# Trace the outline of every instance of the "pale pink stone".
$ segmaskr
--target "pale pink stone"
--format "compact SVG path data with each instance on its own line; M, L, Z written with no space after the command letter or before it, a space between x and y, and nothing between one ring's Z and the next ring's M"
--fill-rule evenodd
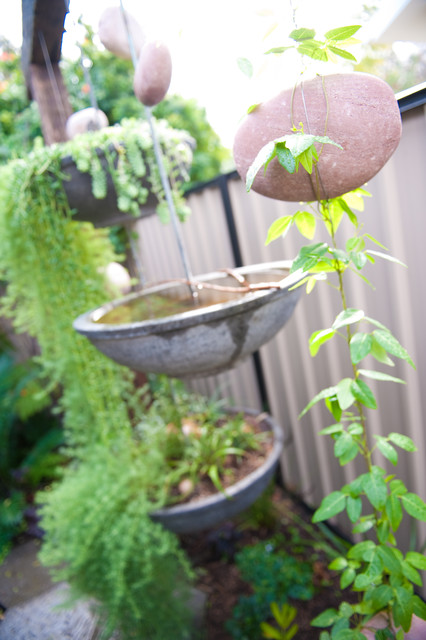
M411 627L409 631L405 633L404 640L426 640L426 622L413 614L412 619ZM379 615L372 619L370 624L377 630L386 627L386 621L383 615ZM363 629L362 633L366 636L367 640L374 640L374 634L372 631L364 630Z
M141 52L134 75L134 91L137 98L146 106L152 106L159 103L165 97L171 81L172 67L171 55L166 45L159 41L151 41L144 46Z
M362 73L349 73L317 77L299 84L295 90L289 89L262 104L246 117L236 133L233 152L237 170L244 181L247 171L261 148L270 141L292 132L292 124L303 123L304 132L327 137L343 146L343 150L328 144L323 146L318 166L319 172L319 184L301 166L297 174L289 174L278 162L276 158L269 164L265 175L262 167L254 181L253 188L258 193L278 200L305 201L336 197L365 184L383 167L395 150L401 137L401 120L398 105L392 89L385 82L374 76Z

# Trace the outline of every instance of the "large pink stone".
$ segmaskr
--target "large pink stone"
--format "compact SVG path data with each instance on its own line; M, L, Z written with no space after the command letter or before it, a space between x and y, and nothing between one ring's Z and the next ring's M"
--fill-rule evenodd
M304 132L328 137L342 146L343 150L329 144L323 146L318 164L318 180L308 174L300 164L298 173L290 174L275 159L269 164L265 174L263 168L258 172L252 188L258 193L278 200L295 201L307 201L336 197L365 184L382 168L395 150L401 137L401 120L398 105L392 89L385 82L374 76L362 73L349 73L317 77L301 83L294 89L286 90L261 105L246 117L236 133L233 151L236 167L241 177L245 181L247 171L261 148L270 141L292 132L292 125L303 123Z

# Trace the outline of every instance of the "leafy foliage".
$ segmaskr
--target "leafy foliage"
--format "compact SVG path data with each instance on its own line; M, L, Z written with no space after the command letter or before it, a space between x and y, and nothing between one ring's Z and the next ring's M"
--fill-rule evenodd
M227 623L227 629L235 640L257 640L259 636L260 625L270 617L271 606L278 614L290 598L304 600L310 599L313 595L312 578L312 569L309 564L301 562L281 549L278 540L276 545L272 542L262 542L250 547L246 547L236 555L236 563L241 573L243 579L250 583L254 593L249 596L240 596L239 600L233 611L232 617Z
M352 546L346 554L334 559L329 567L341 573L341 589L350 586L361 595L359 604L341 603L339 609L329 609L315 618L311 624L321 628L331 627L331 632L323 631L320 640L365 640L362 631L377 613L384 612L388 620L387 628L377 633L375 638L402 638L410 626L413 613L426 620L426 606L415 594L414 588L423 586L419 571L426 563L424 556L418 553L404 555L397 547L396 535L405 513L416 520L426 522L426 503L417 495L409 492L401 481L376 464L373 459L378 452L394 467L398 462L398 448L408 452L416 452L416 446L407 435L391 432L386 436L368 433L366 410L377 409L376 395L364 379L403 384L403 380L379 370L361 368L360 363L368 356L372 356L380 365L393 366L393 359L398 358L415 367L411 357L388 328L359 309L348 304L345 289L345 278L349 272L370 284L362 271L367 264L374 264L377 258L399 262L386 253L387 249L372 236L364 231L357 212L363 211L362 199L367 193L360 188L354 192L332 199L308 203L297 213L278 218L269 229L267 243L287 233L293 225L312 243L301 248L292 265L292 272L300 270L307 275L299 284L306 284L309 293L317 282L334 274L342 308L329 327L315 331L309 339L310 354L315 357L322 345L336 339L344 340L352 375L318 392L301 413L305 415L315 404L324 402L334 422L321 430L321 434L332 438L335 456L342 466L361 456L367 470L339 490L335 490L325 497L314 514L313 522L319 523L345 511L356 534L370 533L371 537ZM328 31L324 42L315 40L315 31L308 29L297 29L290 34L299 53L325 62L337 55L350 59L354 58L340 47L351 42L357 26ZM251 188L255 175L275 157L290 174L298 170L296 150L306 152L309 141L297 130L292 136L270 142L262 149L247 173L247 189ZM347 219L354 235L346 239L343 247L338 245L337 234L343 218ZM300 162L308 173L316 172L319 155L312 150L309 161ZM315 242L316 223L321 223L329 237L329 242ZM277 148L284 140L283 154ZM271 52L283 53L285 47Z
M280 54L290 49L296 49L300 55L305 55L319 61L326 62L330 61L335 62L339 57L356 63L356 58L345 48L358 42L353 37L360 28L360 25L349 26L333 29L325 33L325 39L321 41L315 38L316 34L315 29L299 28L294 30L289 34L289 38L295 41L295 45L273 48L266 53Z
M50 491L41 495L43 523L49 534L41 552L41 560L52 568L55 579L70 581L73 597L94 597L104 628L104 637L109 638L114 629L119 629L123 639L140 638L163 640L169 637L185 638L190 617L188 602L191 571L175 536L151 520L148 512L162 503L160 493L150 490L151 479L161 474L162 459L154 452L145 451L142 456L125 438L116 440L111 450L103 446L95 446L78 468L69 468L61 482Z
M194 394L188 393L179 382L159 376L161 380L159 389L150 398L142 419L135 429L142 446L148 450L157 449L163 453L166 470L159 481L168 491L167 501L179 500L190 495L200 479L208 478L218 491L224 491L223 482L226 476L232 481L234 467L240 466L247 452L259 450L260 440L271 437L269 433L256 432L254 427L245 421L243 414L231 414L224 411L222 403ZM185 481L187 488L183 493L177 490L181 481Z

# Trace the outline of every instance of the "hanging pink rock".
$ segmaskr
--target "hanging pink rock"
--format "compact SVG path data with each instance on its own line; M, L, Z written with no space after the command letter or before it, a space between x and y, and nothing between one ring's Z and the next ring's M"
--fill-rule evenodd
M243 180L260 149L269 142L292 132L292 126L303 123L304 133L325 136L342 146L343 150L331 144L317 145L317 150L322 152L318 163L319 191L313 173L311 177L300 164L298 173L289 174L274 157L264 173L263 167L258 173L252 187L254 191L274 199L290 201L308 201L336 197L361 186L373 177L385 164L397 147L401 134L401 120L398 105L392 89L385 82L374 76L362 73L350 73L316 77L300 84L295 88L284 91L258 107L247 116L237 131L233 151L236 167Z
M143 30L135 18L128 12L124 10L125 20L121 8L117 7L109 7L103 11L100 18L98 28L98 34L102 43L108 51L124 59L131 59L132 56L129 44L129 38L128 29L135 51L138 58L146 39Z
M153 106L159 103L165 96L170 85L172 70L172 63L169 50L166 45L158 41L151 41L144 46L141 53L135 70L134 79L134 91L137 98L146 106Z

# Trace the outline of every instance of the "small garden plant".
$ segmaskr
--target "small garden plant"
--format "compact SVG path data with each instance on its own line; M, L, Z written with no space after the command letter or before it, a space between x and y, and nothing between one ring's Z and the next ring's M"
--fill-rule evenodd
M180 381L158 375L157 389L152 399L136 429L142 447L149 449L155 448L162 452L167 470L165 477L161 480L168 492L167 503L179 501L192 497L199 481L209 478L212 492L219 491L227 493L225 487L232 483L236 472L248 453L260 450L262 441L271 437L270 433L261 431L255 423L249 423L242 413L230 414L223 409L223 403L188 392Z
M314 240L317 226L322 224L329 240L311 243L301 249L293 263L292 271L300 270L306 274L302 282L309 293L320 280L334 276L334 285L341 302L341 310L329 326L314 332L308 341L312 357L329 340L339 340L346 346L351 375L320 391L302 411L301 417L317 403L323 402L331 415L331 423L319 433L332 438L335 455L340 465L346 465L359 456L365 461L365 471L354 480L325 497L313 517L313 522L321 522L346 511L354 534L369 534L362 541L352 545L347 553L333 560L330 567L342 573L340 581L342 589L349 586L360 595L358 604L342 602L339 608L326 610L312 621L313 625L322 629L320 640L366 640L364 631L370 627L373 617L382 612L387 620L386 629L374 632L376 640L390 639L401 640L410 628L413 614L426 620L426 606L414 590L423 586L420 571L426 569L426 559L423 554L412 551L405 554L398 549L396 535L405 513L417 520L426 521L426 504L419 496L409 491L402 481L376 463L375 454L379 451L394 468L398 462L398 448L411 453L417 450L409 436L391 430L386 436L369 433L367 411L377 409L377 400L367 381L371 380L402 385L402 380L383 371L364 366L363 362L368 355L381 366L392 367L394 358L399 358L414 366L412 359L387 327L347 300L345 286L346 279L349 275L361 278L366 284L370 284L363 272L364 266L375 263L377 258L393 259L382 244L365 230L361 218L365 190L359 189L336 198L311 202L292 215L278 218L269 229L267 243L281 237L294 225L306 239ZM275 157L287 172L307 171L312 176L312 182L318 186L321 179L318 164L324 144L337 144L322 135L304 134L303 125L296 125L293 133L270 142L261 150L247 174L247 189L250 190L257 172L262 168L267 172L269 162ZM314 30L298 29L289 34L299 52L318 60L328 60L336 56L353 59L346 49L359 27L345 27L327 32L325 41L317 41ZM352 234L341 243L339 231L343 218L348 219ZM281 54L287 47L272 52Z
M235 640L258 640L261 627L265 637L287 638L283 635L265 635L272 632L273 626L265 622L272 615L278 620L281 616L282 621L289 621L286 626L290 626L293 618L285 616L283 607L288 603L288 598L303 600L307 600L313 597L314 591L312 584L312 566L306 562L302 562L282 549L278 541L272 540L265 542L261 542L253 546L243 548L236 556L235 560L243 579L251 585L253 593L248 596L241 596L233 610L232 618L226 624L227 629ZM277 634L281 632L274 629Z

